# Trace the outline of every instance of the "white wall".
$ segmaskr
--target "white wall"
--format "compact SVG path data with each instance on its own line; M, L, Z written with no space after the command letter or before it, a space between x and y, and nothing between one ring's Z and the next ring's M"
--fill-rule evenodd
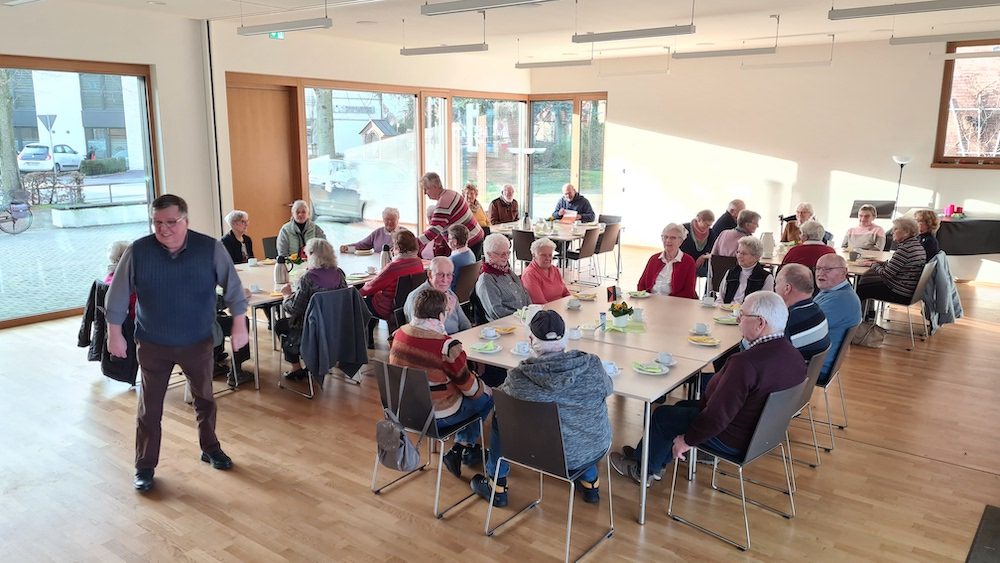
M955 203L974 213L1000 213L1000 171L931 168L943 61L929 58L927 46L891 47L882 43L839 44L831 66L741 70L739 58L671 61L668 75L665 59L606 61L594 67L533 70L531 92L608 91L605 191L606 210L642 220L626 220L625 243L654 246L663 223L688 220L702 207L721 212L730 198L741 197L764 216L760 231L777 230L777 213L792 213L798 200L813 201L820 220L838 236L853 222L847 218L853 199L895 200L898 166L890 160L893 154L911 155L913 162L905 167L900 205L944 205ZM1000 281L999 255L952 259L958 277ZM817 61L829 56L826 48L779 49L778 60ZM747 65L773 61L750 58L745 59Z

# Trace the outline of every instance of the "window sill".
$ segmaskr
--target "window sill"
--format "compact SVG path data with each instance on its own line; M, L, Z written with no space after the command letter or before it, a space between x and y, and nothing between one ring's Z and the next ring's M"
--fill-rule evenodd
M937 162L931 163L931 168L944 168L967 169L996 170L1000 169L1000 162L969 163Z

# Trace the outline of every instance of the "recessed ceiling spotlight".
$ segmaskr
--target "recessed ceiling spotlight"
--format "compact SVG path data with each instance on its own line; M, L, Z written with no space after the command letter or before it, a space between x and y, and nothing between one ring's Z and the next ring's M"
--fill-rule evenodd
M149 5L160 6L166 5L166 2L157 0L147 0L147 4Z

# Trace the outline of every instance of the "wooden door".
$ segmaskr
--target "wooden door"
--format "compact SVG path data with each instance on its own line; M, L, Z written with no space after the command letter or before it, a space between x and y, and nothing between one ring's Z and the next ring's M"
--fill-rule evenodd
M289 204L297 199L305 199L302 194L295 89L283 86L235 86L230 84L227 89L234 206L245 211L250 215L249 235L258 242L267 237L276 236L281 226L290 219ZM263 256L262 243L256 242L255 253Z

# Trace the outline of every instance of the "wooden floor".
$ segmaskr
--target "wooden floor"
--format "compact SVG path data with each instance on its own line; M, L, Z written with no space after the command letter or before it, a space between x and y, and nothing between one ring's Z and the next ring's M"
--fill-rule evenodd
M153 493L138 495L131 487L136 390L101 377L98 364L85 362L85 350L74 347L78 320L67 319L0 331L0 432L0 499L0 558L4 561L222 560L227 561L557 561L563 554L566 492L559 482L546 482L545 503L493 538L482 536L487 503L474 499L439 521L432 516L433 471L375 497L369 490L374 449L374 423L379 415L376 383L368 376L360 387L332 379L314 401L277 389L277 355L264 357L262 391L243 390L219 397L218 433L237 467L224 473L200 462L193 416L179 388L168 392L161 460ZM790 521L750 506L753 549L745 554L667 518L668 479L652 485L646 526L636 524L638 487L615 474L612 480L616 533L591 556L591 560L928 561L965 559L985 504L1000 505L1000 455L998 363L1000 353L1000 288L964 285L960 289L968 316L906 353L901 337L891 337L882 349L853 348L844 375L851 424L817 470L797 466L796 517ZM711 491L704 469L694 483L682 482L679 511L738 536L742 525L738 501ZM610 401L615 447L634 443L641 433L641 404L613 397ZM606 482L600 507L577 502L574 554L597 534L608 503ZM533 499L537 480L515 469L511 478L511 508ZM634 284L648 251L627 248L625 286ZM750 475L777 481L781 462L768 457L749 469ZM443 494L448 500L466 494L468 484L446 474ZM750 494L780 503L780 498L749 488Z

